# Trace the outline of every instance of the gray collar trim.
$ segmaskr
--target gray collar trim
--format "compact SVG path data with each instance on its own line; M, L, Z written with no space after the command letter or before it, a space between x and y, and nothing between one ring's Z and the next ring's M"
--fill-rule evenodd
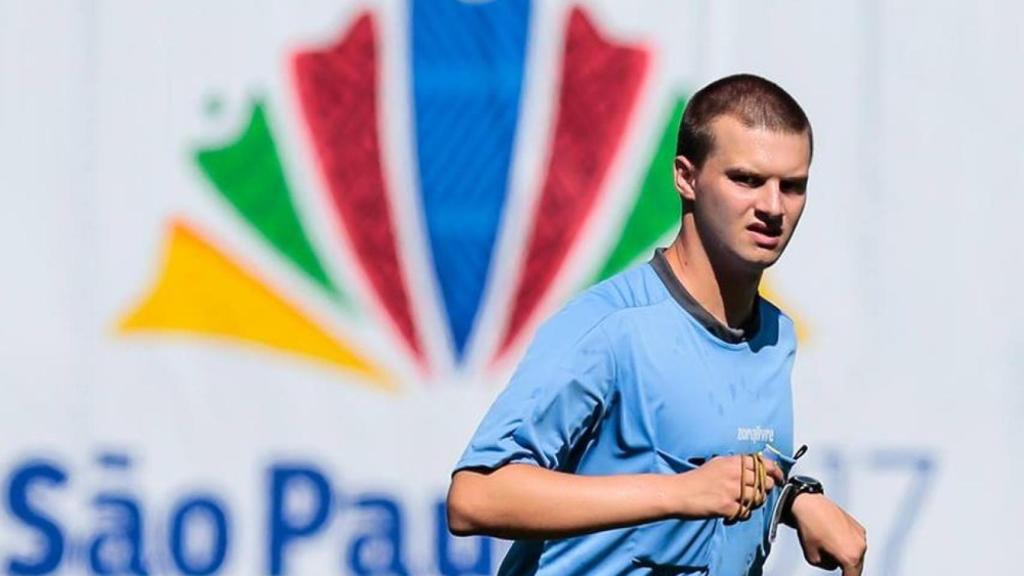
M760 295L756 298L753 311L749 318L738 328L732 328L720 322L697 302L673 273L665 255L665 248L658 248L650 262L651 265L673 298L679 304L681 308L695 319L714 336L728 343L736 344L751 340L756 336L760 327Z

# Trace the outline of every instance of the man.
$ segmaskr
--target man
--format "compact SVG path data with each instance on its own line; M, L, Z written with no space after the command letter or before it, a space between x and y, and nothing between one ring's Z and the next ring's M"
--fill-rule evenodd
M499 574L709 574L716 576L759 574L771 546L770 527L775 513L797 529L806 560L825 569L842 568L844 576L860 575L866 546L864 528L828 499L812 479L793 480L781 498L793 451L790 374L795 352L794 325L774 306L757 295L761 275L781 256L802 214L813 146L810 122L796 101L777 85L754 75L737 75L718 80L693 95L680 126L673 177L684 207L679 235L669 247L657 251L652 261L598 284L577 297L541 327L511 381L489 411L455 470L448 498L449 525L455 535L483 534L516 539Z

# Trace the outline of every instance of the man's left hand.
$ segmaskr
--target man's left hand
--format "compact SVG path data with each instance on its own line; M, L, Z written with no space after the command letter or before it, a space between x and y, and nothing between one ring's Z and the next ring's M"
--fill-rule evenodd
M842 568L842 576L861 576L866 548L866 531L855 519L822 494L801 494L793 503L791 511L805 558L812 565L827 570Z

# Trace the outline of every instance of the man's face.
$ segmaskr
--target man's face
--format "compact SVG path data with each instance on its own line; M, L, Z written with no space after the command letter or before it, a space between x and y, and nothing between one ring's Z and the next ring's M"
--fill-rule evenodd
M759 272L772 265L781 255L789 241L803 211L810 161L810 143L807 133L788 133L748 127L732 116L722 115L711 122L714 138L713 148L700 169L680 171L678 162L676 176L681 193L691 201L696 229L712 262L742 271Z

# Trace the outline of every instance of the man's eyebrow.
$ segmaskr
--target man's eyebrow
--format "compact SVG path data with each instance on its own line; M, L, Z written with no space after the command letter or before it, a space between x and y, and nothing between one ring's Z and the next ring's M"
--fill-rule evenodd
M754 170L746 168L738 167L731 167L733 168L728 168L724 171L730 176L739 176L754 177L762 179L767 179L768 177Z
M731 167L725 169L725 173L731 177L741 177L754 178L762 180L767 180L772 177L753 169L744 167ZM809 175L792 177L780 177L779 180L782 184L793 186L806 187L809 180Z

